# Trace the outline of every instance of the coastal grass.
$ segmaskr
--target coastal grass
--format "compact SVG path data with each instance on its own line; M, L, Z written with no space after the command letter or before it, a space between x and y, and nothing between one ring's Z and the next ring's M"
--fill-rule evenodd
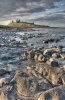
M12 22L14 23L10 22L7 26L11 26L18 27L23 27L21 26L25 27L29 27L42 28L49 28L49 26L41 25L36 24L32 23L26 23L20 22L22 23Z

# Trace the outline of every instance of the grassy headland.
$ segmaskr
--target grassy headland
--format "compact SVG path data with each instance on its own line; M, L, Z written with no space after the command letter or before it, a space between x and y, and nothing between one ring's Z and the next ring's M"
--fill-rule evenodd
M9 26L20 27L34 27L39 28L50 27L48 26L42 25L38 25L33 23L21 22L19 23L15 22L11 22L7 25Z

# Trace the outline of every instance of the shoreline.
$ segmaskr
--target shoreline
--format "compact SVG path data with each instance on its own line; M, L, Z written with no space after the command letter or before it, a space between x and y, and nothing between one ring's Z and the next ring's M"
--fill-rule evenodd
M37 31L33 31L34 33L34 35L31 31L26 33L23 29L23 33L24 32L22 35L22 30L19 34L18 32L6 31L2 30L4 31L0 31L0 53L1 51L0 60L1 64L0 71L0 99L2 100L2 99L4 100L4 96L7 100L28 100L46 100L46 98L50 99L51 98L58 100L59 99L63 100L64 97L62 96L65 96L64 92L65 90L65 53L65 46L61 45L60 43L65 39L65 35L64 34L60 35L60 34L49 33L44 31L44 33L43 34L43 30L41 34L41 30L36 32Z

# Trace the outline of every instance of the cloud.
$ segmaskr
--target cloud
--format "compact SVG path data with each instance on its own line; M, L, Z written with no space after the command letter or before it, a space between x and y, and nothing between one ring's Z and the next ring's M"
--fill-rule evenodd
M58 21L56 20L60 21L60 19L63 19L64 21L64 17L61 17L64 15L60 14L57 14L53 15L47 12L48 14L46 16L42 16L45 14L46 10L50 10L49 11L52 9L55 9L56 7L55 3L58 2L63 1L61 0L0 0L0 21L3 20L7 20L16 19L17 17L23 19L24 20L28 20L39 21L37 20L42 21L46 20L49 21Z
M33 20L35 21L39 21L44 23L45 21L49 23L50 23L50 22L54 24L55 23L63 24L62 23L64 24L65 22L65 14L63 10L62 12L54 13L51 14L43 17L40 17Z
M1 16L5 14L9 14L16 10L17 9L22 8L23 10L20 11L24 13L26 12L24 11L28 11L26 10L25 9L29 9L28 10L30 13L41 11L43 10L44 12L45 9L49 9L54 7L54 2L58 1L60 0L0 0L0 13L1 11L0 16ZM24 9L23 9L23 8L24 8Z

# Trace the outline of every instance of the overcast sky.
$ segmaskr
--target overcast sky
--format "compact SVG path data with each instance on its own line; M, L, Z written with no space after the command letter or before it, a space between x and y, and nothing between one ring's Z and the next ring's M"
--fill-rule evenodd
M22 21L33 22L41 24L55 25L59 25L64 26L65 24L65 0L0 0L0 24L7 24L10 20L14 20L18 18L22 19L20 20Z

